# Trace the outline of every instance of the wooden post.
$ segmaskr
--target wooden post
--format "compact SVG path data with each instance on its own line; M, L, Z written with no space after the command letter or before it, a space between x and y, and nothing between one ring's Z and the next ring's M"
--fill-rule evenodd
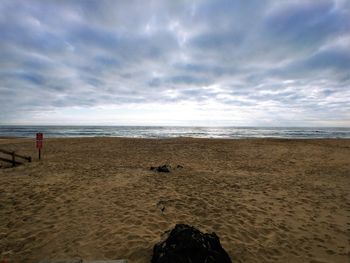
M12 164L14 168L16 163L15 160L15 152L12 152Z
M43 145L43 134L41 133L36 133L36 147L38 150L38 155L40 161L41 159L41 149Z

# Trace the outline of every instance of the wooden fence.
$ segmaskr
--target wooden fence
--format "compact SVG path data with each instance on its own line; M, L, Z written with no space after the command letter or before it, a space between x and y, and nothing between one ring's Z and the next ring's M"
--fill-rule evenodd
M5 162L12 163L13 168L16 165L22 164L23 163L18 161L17 162L16 157L19 158L26 160L29 162L32 160L30 156L26 156L20 155L15 153L15 151L9 151L0 149L0 153L1 153L5 154L10 155L10 159L5 159L7 158L0 157L0 160Z

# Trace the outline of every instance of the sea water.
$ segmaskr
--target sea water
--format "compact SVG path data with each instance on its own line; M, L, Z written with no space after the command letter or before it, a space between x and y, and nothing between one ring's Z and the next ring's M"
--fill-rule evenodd
M205 138L229 138L233 139L246 138L350 138L350 128L324 127L260 127L197 127L141 126L28 126L0 125L0 137L35 137L36 132L42 132L46 138L49 137L123 137L138 138L167 138L182 137Z

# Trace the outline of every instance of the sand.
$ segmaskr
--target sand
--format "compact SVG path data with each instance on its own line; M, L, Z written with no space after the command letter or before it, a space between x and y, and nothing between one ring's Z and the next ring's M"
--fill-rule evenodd
M350 140L288 140L266 139L233 140L177 138L160 140L115 138L77 138L73 139L45 139L42 162L37 160L34 139L0 139L0 149L14 150L34 157L34 162L13 168L0 169L0 259L7 259L11 262L36 262L42 259L69 258L80 257L88 260L126 258L131 262L150 262L153 245L160 240L161 234L178 223L190 224L206 232L217 232L224 248L235 262L349 262L350 210ZM166 175L150 171L149 167L165 163L184 166Z

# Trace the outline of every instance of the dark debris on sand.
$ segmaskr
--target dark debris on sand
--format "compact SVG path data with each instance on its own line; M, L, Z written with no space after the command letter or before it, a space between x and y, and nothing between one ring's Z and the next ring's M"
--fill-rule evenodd
M169 173L172 169L171 165L165 164L163 165L162 165L155 167L154 166L150 167L150 170L158 172L167 173ZM184 167L181 165L177 165L175 169L181 169Z

